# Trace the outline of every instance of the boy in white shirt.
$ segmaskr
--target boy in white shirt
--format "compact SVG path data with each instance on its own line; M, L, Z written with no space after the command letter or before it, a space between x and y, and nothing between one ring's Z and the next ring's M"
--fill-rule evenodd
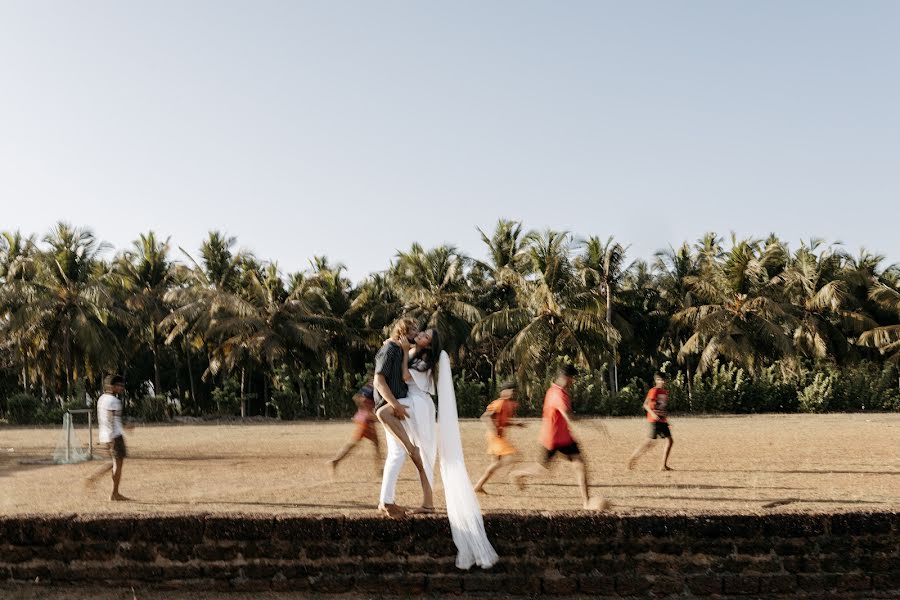
M107 448L112 460L87 478L88 483L92 483L112 468L113 489L110 497L110 501L124 501L129 499L119 493L119 488L124 460L127 453L123 435L122 414L122 402L119 397L124 391L124 378L118 375L107 375L104 380L104 393L99 399L97 403L99 442Z

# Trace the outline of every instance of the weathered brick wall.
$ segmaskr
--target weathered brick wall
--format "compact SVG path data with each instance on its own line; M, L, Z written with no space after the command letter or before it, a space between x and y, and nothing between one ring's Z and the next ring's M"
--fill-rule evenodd
M610 596L688 594L698 596L717 594L821 594L825 592L884 592L900 590L900 513L865 513L821 515L617 517L612 515L509 513L487 515L486 528L502 559L491 571L460 572L454 566L455 551L446 518L426 517L395 521L373 518L261 516L139 516L134 518L81 516L29 516L0 518L0 579L75 582L111 581L213 589L275 589L332 592L433 592L580 593Z

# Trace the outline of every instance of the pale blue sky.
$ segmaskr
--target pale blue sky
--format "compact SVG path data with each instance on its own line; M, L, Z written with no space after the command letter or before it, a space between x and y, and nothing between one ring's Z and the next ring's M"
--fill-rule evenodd
M91 228L119 248L150 228L193 251L211 228L224 229L263 259L277 259L284 272L305 268L314 253L344 262L355 279L386 267L397 248L451 242L472 255L483 254L476 227L490 229L498 217L522 219L528 227L567 229L579 235L615 235L637 258L711 230L761 236L773 230L794 243L814 235L841 241L855 253L861 245L900 260L900 1L509 1L267 2L0 0L0 228L43 233L59 218Z

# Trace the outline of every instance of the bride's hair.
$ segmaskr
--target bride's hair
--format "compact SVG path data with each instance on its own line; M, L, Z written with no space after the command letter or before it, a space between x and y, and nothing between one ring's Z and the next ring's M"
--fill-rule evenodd
M436 328L429 328L432 332L432 337L430 345L415 356L409 363L409 368L424 372L430 370L435 389L437 387L438 369L439 360L442 349L439 332Z

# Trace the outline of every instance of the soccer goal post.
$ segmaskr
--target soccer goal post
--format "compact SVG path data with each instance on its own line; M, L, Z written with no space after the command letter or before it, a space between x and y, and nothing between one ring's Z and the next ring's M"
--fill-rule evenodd
M68 464L91 460L93 456L93 421L91 409L70 409L63 414L63 427L54 454L54 462L61 464ZM86 431L87 439L87 449L81 441L78 431L75 426L75 415L87 415Z

